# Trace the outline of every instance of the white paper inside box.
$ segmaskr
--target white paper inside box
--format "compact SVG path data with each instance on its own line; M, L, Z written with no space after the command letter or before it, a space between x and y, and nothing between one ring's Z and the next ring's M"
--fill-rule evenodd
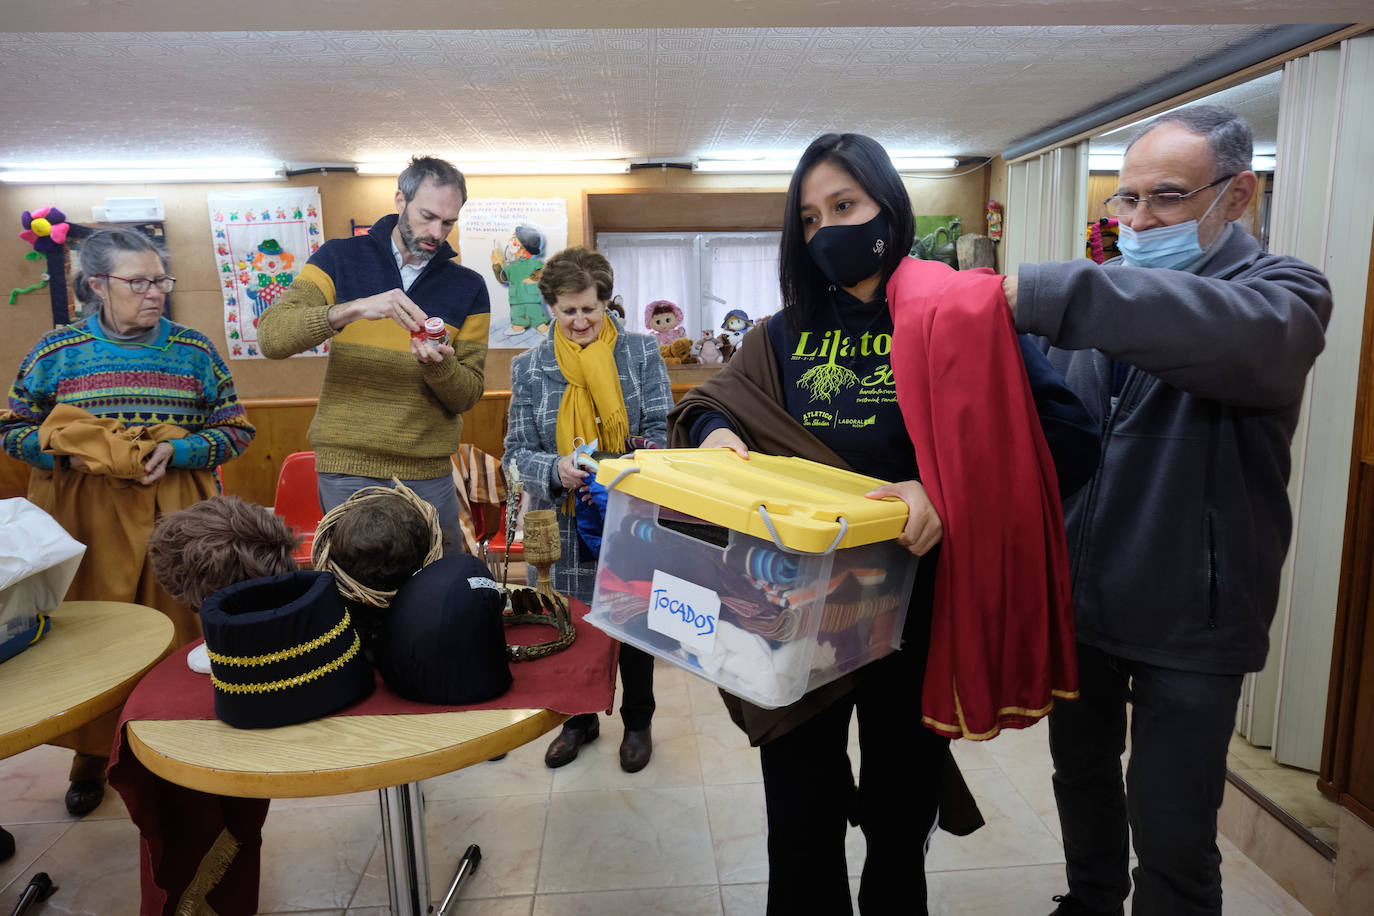
M773 708L795 702L810 690L895 650L899 645L918 560L894 541L879 542L816 556L783 550L773 543L665 508L615 489L610 493L593 604L587 620L614 637L706 678L727 691L762 707Z

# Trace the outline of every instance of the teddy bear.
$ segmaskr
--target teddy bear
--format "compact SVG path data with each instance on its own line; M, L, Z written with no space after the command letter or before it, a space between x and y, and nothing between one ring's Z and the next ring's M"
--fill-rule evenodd
M692 354L692 341L684 336L675 340L671 344L660 346L660 351L666 364L670 365L693 364L698 363L698 358Z

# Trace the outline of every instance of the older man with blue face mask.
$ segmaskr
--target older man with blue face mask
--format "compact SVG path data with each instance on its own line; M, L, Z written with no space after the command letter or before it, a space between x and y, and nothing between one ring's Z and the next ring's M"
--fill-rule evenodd
M1100 424L1103 457L1094 479L1066 502L1080 670L1080 699L1057 704L1049 720L1055 791L1063 830L1069 893L1058 898L1057 914L1121 914L1134 877L1133 914L1222 914L1222 898L1216 824L1225 782L1225 761L1243 674L1263 668L1292 521L1287 495L1291 444L1307 374L1321 350L1333 302L1322 272L1293 258L1269 255L1235 223L1255 195L1250 126L1225 108L1198 105L1168 113L1149 124L1128 146L1117 191L1106 203L1120 221L1120 260L1024 265L1003 283L1018 331L1044 336L1049 359ZM1130 702L1131 758L1123 785L1120 758L1124 748ZM1128 874L1128 835L1133 837L1139 865Z

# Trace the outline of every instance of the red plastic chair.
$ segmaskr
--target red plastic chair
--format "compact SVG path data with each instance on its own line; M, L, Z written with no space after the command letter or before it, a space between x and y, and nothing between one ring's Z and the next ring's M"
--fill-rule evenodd
M507 553L505 508L503 503L499 517L498 530L492 532L490 536L481 541L482 549L481 559L490 567L494 560L497 564L502 561ZM524 552L522 532L517 531L514 542L509 549L511 559L517 561L523 561Z
M302 568L310 568L314 534L323 512L319 501L314 452L309 451L292 453L285 458L281 467L274 497L273 512L283 518L302 538L302 545L293 553L293 557Z
M498 571L493 563L499 564L504 561L508 550L506 539L506 529L508 521L506 503L503 499L498 505L495 513L496 519L494 530L487 530L485 513L483 513L483 534L479 535L480 559L494 571ZM509 546L510 559L518 562L523 561L524 552L523 533L517 529L513 544ZM502 476L503 484L508 485L502 467Z

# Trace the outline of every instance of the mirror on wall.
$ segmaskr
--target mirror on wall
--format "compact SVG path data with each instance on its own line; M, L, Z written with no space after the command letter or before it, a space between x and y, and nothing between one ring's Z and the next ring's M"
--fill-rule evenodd
M1312 673L1329 671L1335 609L1293 587L1292 549L1284 570L1280 606L1270 633L1270 654L1265 670L1246 676L1228 759L1231 782L1258 800L1330 858L1334 858L1340 806L1321 795L1316 788L1328 682ZM1282 71L1275 71L1192 103L1221 104L1248 119L1254 133L1254 169L1260 182L1253 202L1238 224L1268 249L1277 149ZM1091 138L1089 145L1089 176L1088 223L1084 227L1084 254L1101 260L1115 256L1115 232L1101 201L1116 191L1121 159L1132 136L1147 123L1148 119ZM1338 556L1321 575L1339 579ZM1296 479L1289 489L1293 498L1304 482ZM1302 435L1295 438L1295 450L1302 448ZM1331 523L1342 524L1343 515Z

